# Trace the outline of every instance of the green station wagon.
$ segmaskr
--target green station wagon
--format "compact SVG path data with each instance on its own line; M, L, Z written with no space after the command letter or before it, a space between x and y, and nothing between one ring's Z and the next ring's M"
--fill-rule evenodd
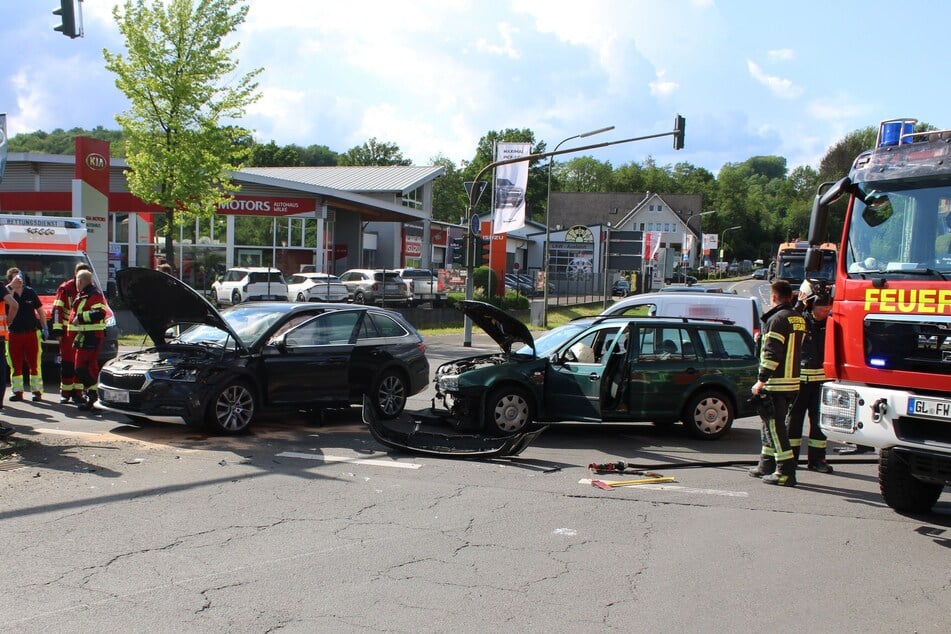
M519 433L534 423L573 422L629 423L634 422L672 423L681 420L692 435L704 439L717 439L729 430L736 416L750 415L747 399L756 377L758 364L753 339L745 328L725 323L685 318L664 318L641 316L601 316L574 321L554 329L535 341L525 324L490 304L467 301L458 303L460 308L502 347L502 353L470 357L443 364L436 371L434 409L459 427L500 435Z

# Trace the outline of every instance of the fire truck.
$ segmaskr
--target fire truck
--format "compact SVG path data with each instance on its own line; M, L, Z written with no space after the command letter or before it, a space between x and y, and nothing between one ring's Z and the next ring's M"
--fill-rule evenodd
M805 259L807 250L810 246L807 241L792 241L779 244L775 265L771 270L772 274L769 281L786 280L796 289L801 285L805 278ZM830 281L834 279L837 254L837 245L833 243L825 243L818 246L822 256L820 270L810 273L810 278Z
M820 426L831 440L879 448L879 484L885 503L899 512L927 512L935 505L945 486L951 485L951 130L914 132L915 119L898 119L881 122L874 149L863 152L855 160L848 176L833 184L824 183L814 201L808 240L814 247L826 238L831 204L845 197L847 205L835 276L834 303L826 336L825 373L833 380L825 384L821 395ZM811 248L807 256L807 272L819 270L822 257L818 248Z
M20 269L26 278L26 283L36 291L49 318L57 288L64 281L73 277L76 264L82 262L93 267L85 252L87 236L85 222L82 218L0 214L0 276L6 281L5 273L11 266ZM105 339L100 354L100 363L115 357L118 351L118 331L114 315L110 314L107 318ZM59 346L55 338L43 341L43 364L58 363ZM104 291L96 274L93 269L95 285Z

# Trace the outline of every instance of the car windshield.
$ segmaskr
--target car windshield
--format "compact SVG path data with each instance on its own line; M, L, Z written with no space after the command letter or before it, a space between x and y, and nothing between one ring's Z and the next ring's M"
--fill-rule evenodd
M539 358L546 357L556 350L570 339L587 328L592 324L589 320L584 322L572 322L555 328L535 340L535 346L536 354ZM524 346L515 351L516 354L523 355L532 355L532 349L528 346Z
M845 254L847 271L852 276L866 276L890 278L905 278L922 275L944 279L951 275L951 186L918 180L860 183L848 229L847 249Z
M287 311L270 309L263 306L238 305L221 311L221 315L230 327L239 337L243 345L250 347L276 322L285 315ZM234 343L229 340L229 333L213 326L206 324L196 324L187 329L177 338L178 342L189 344L208 344L222 346L234 347Z

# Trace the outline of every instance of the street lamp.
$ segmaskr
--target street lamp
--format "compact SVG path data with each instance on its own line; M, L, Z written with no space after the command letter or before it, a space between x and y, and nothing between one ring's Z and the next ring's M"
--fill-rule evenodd
M682 249L686 247L687 240L687 236L689 229L689 223L693 217L702 218L702 216L716 213L715 209L710 211L702 212L696 215L690 214L686 220L683 235ZM700 231L702 243L702 219L698 226L698 231ZM688 265L689 263L689 251L688 253Z
M720 243L721 253L721 257L725 259L725 252L726 254L725 245L725 240L726 234L730 231L740 229L743 227L738 225L725 229L721 234L721 239L717 241Z
M553 156L562 145L568 141L581 138L585 138L609 131L613 130L615 126L609 126L568 137L560 141L556 146L549 158L548 171L548 180L545 224L546 228L544 252L544 266L543 321L543 326L547 329L547 318L549 295L550 253L550 204Z

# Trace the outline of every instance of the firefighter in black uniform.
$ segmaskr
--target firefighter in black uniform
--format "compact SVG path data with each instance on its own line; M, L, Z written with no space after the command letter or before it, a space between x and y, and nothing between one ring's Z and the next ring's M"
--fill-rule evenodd
M758 379L751 389L753 395L766 402L760 410L762 421L762 448L758 466L750 470L750 476L761 478L764 483L790 487L796 485L796 464L787 433L786 420L791 405L799 389L800 377L800 348L806 328L805 318L793 309L793 289L787 281L779 280L771 285L771 309L762 316L765 325L762 336Z
M802 343L799 392L790 410L787 425L788 435L797 464L802 443L806 439L802 437L804 422L807 412L809 419L807 466L809 470L830 474L833 470L826 460L827 439L819 426L819 414L822 383L828 381L823 368L826 326L832 303L832 296L828 288L815 288L807 280L800 289L800 301L798 305L806 322L806 333Z

